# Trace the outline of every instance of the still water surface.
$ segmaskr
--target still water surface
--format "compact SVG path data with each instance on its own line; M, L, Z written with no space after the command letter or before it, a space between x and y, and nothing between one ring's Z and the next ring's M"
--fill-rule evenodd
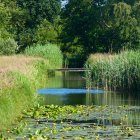
M140 140L140 96L138 92L134 94L126 92L109 92L101 90L94 89L88 90L86 88L86 83L83 72L59 72L55 77L49 77L48 82L46 89L41 89L37 92L42 95L40 95L40 102L44 106L38 106L30 110L24 114L23 119L19 125L20 126L15 128L9 133L4 134L5 138L24 139L34 138L37 139L66 139L70 140L81 139L92 139L113 140L111 139L118 140L122 139L127 140ZM59 105L76 105L78 106L58 106ZM38 112L37 118L33 115ZM80 111L84 107L84 112ZM56 106L52 105L49 106L49 104L55 104ZM88 105L86 106L80 106L82 105ZM78 111L75 113L76 109ZM62 108L63 114L61 111Z
M140 94L135 92L134 93L124 92L111 92L102 90L92 89L89 91L90 90L86 90L86 81L84 77L84 72L57 72L57 74L55 76L51 77L49 77L47 87L46 85L46 89L42 89L38 91L43 99L41 100L41 104L47 105L46 104L65 105L75 105L79 104L84 105L115 105L119 106L120 105L124 105L139 106L140 104ZM50 92L49 90L51 90L51 94Z

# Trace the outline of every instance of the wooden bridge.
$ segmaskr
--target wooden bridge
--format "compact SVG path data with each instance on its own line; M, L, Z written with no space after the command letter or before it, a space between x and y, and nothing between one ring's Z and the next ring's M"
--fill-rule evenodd
M61 69L56 69L56 71L71 71L75 72L86 71L90 71L90 69L82 68L59 68Z

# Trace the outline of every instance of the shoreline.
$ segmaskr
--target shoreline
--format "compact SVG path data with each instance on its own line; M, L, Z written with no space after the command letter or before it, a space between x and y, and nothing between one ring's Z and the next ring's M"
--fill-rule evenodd
M22 111L27 109L35 104L37 96L35 93L39 88L43 88L46 83L47 77L46 68L47 70L47 62L45 59L33 57L28 57L21 55L17 55L13 56L0 56L0 62L4 62L0 64L0 75L1 79L0 84L0 126L1 126L0 130L8 129L16 120L21 115Z

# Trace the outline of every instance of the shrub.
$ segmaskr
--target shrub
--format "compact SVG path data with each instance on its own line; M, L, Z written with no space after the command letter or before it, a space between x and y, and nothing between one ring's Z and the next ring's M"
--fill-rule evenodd
M55 30L53 25L45 19L40 25L38 25L34 35L34 42L38 42L36 43L44 45L50 42L51 43L56 43L57 42L57 38L58 34L57 36L57 31Z
M72 45L70 46L68 47L70 48L66 48L69 50L65 50L62 46L61 50L62 49L63 52L64 50L64 67L83 67L84 64L87 58L87 52L85 51L83 46L81 45Z
M57 45L51 44L47 44L45 45L39 45L28 47L25 49L24 54L29 56L42 57L48 60L48 62L51 66L52 68L55 67L60 67L62 66L62 62L63 58L62 53L60 50L60 49Z
M3 54L2 49L4 45L4 41L1 37L0 39L0 55L2 55Z
M25 48L23 47L29 46L33 44L33 31L30 29L25 29L27 30L23 30L23 31L19 33L18 38L19 39L18 44L19 44L21 48L20 47L21 50Z
M0 41L0 54L3 55L10 55L15 54L18 49L18 47L17 42L13 39L10 38L5 41L1 38Z

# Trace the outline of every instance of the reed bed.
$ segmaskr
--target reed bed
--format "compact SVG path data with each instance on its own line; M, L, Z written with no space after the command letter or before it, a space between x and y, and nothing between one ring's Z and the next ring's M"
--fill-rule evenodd
M47 44L43 46L42 45L38 45L29 47L26 48L24 52L25 55L30 56L40 57L44 58L48 60L48 64L49 63L51 68L57 68L55 67L60 68L62 67L63 56L62 53L60 49L57 45L51 44Z
M109 90L126 90L124 89L131 90L139 90L140 82L140 52L139 50L135 51L131 50L127 50L127 51L122 52L119 54L110 55L110 54L91 55L87 61L85 66L91 69L91 72L85 77L87 77L87 81L92 81L92 85L90 86L100 87L104 87L104 89Z

